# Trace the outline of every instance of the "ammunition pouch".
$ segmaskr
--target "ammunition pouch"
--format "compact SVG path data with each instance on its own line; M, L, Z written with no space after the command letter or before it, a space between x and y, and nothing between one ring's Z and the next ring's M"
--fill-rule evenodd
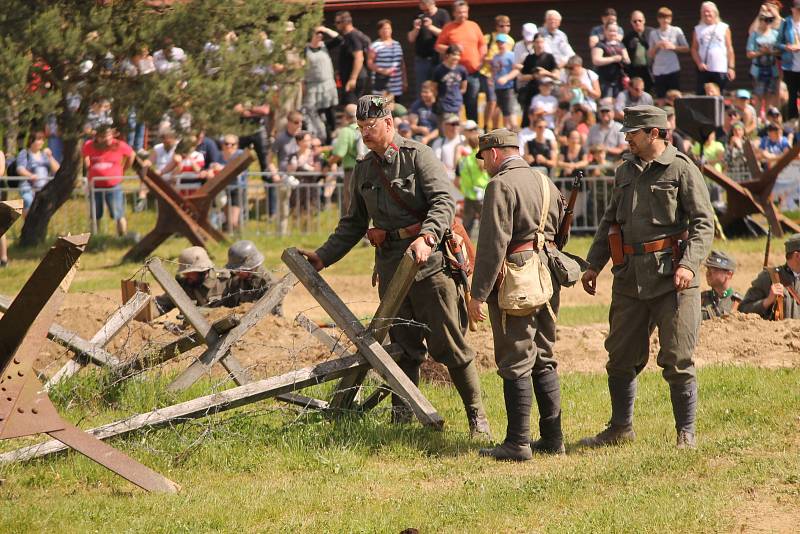
M377 248L382 246L385 241L387 237L387 231L382 229L376 228L369 228L367 231L367 237L369 241L372 246Z

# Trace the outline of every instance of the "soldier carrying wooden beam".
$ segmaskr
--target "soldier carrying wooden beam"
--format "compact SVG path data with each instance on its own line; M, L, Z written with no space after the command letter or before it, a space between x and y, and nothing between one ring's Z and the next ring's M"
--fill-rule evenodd
M397 315L399 323L390 328L390 339L405 349L398 364L414 384L418 384L421 364L427 351L434 360L447 366L451 378L465 405L471 437L485 439L491 436L481 399L479 378L474 360L475 352L466 342L467 316L463 290L446 269L446 260L442 251L443 236L454 219L455 204L444 169L427 146L401 137L396 133L389 108L384 97L368 95L360 98L356 117L365 145L372 151L356 164L350 188L351 201L348 212L341 218L335 231L317 251L300 251L318 271L338 261L368 233L375 248L375 266L380 298L384 297L389 283L406 251L411 250L421 268ZM410 413L399 396L393 395L393 422L404 422L410 420ZM369 228L370 220L375 227Z

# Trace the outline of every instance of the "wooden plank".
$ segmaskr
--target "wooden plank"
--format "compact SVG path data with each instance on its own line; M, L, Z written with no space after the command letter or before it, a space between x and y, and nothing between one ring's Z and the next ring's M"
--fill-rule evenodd
M220 172L214 177L206 181L192 196L205 198L210 203L214 198L228 186L231 181L248 168L255 158L249 149L245 149L239 156L228 162Z
M389 355L379 342L369 333L307 260L294 247L283 251L282 259L285 263L322 307L357 347L361 355L367 359L375 370L387 381L393 390L406 399L416 416L424 424L435 428L442 429L444 421L435 409Z
M219 336L206 319L201 313L198 308L173 277L166 271L158 258L153 258L147 262L147 267L157 281L172 300L186 319L195 329L200 336L209 346L214 344L219 340Z
M274 377L218 392L181 403L134 416L85 431L99 439L105 439L110 437L124 435L142 428L155 428L188 420L201 418L262 400L336 379L353 370L362 367L368 367L369 363L361 356L356 355L336 359ZM45 456L68 448L56 440L47 442L0 454L0 464L27 460Z
M324 411L329 409L329 402L302 395L293 393L286 393L276 397L277 400L302 407L307 409L309 408Z
M386 337L393 321L414 280L419 268L416 262L410 254L405 254L400 262L372 320L369 329L377 341L382 343ZM367 372L360 372L342 379L338 385L331 401L331 408L348 410L352 408L361 385L366 377Z
M78 356L85 358L100 366L114 366L120 364L117 358L100 347L94 346L74 332L68 330L59 324L53 323L50 327L47 334L47 338L69 349ZM0 295L0 311L6 312L10 305L11 301L8 297Z
M213 364L223 358L227 361L222 363L240 385L249 381L247 374L241 367L237 368L238 362L233 362L228 354L232 346L262 319L281 303L289 291L297 282L297 278L289 272L266 292L242 318L238 325L227 333L216 343L208 343L209 347L207 351L178 376L167 388L171 391L181 391L189 387L210 370Z
M4 235L7 231L21 215L23 210L23 202L20 198L16 200L6 201L0 202L0 236Z
M340 343L340 341L335 339L326 332L302 313L301 313L296 316L295 320L299 325L310 333L334 354L338 357L344 357L352 354Z
M130 375L147 368L159 365L173 358L194 348L204 344L203 340L194 332L181 337L161 347L157 352L150 354L144 354L143 356L121 363L113 369L113 374L121 378ZM221 335L230 330L239 324L239 318L234 315L229 315L213 323L212 327Z
M103 348L133 319L150 303L151 296L142 292L137 292L130 300L112 314L103 326L88 342L95 347ZM90 361L79 355L75 355L43 385L47 391L56 384L80 371Z

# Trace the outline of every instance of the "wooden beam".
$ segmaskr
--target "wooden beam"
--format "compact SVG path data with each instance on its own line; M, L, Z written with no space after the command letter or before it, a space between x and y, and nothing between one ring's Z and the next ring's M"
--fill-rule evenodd
M151 296L138 290L131 299L111 315L103 326L88 342L93 347L104 348L116 335L150 303ZM87 364L90 360L76 353L66 364L45 383L44 388L48 390L61 381L75 374ZM110 364L117 366L118 362Z
M122 378L147 368L159 365L185 352L204 344L203 340L194 331L167 344L150 354L145 353L136 358L121 363L113 369L113 374L117 377ZM239 324L239 318L234 315L229 315L213 323L212 326L221 336Z
M98 439L124 435L143 428L155 428L184 421L205 417L262 400L336 379L353 370L370 366L365 359L357 355L336 359L274 377L218 392L181 403L134 416L85 431ZM62 443L54 440L0 454L0 464L4 464L41 457L66 449Z
M377 342L382 343L387 336L392 323L396 317L403 302L419 270L419 266L410 254L405 254L401 260L370 324L369 328ZM331 408L348 410L352 408L360 387L366 377L367 372L361 372L342 379L338 385L331 401Z
M20 198L16 200L6 201L0 202L0 236L3 236L14 223L21 215L23 210L23 202Z
M283 252L282 259L285 263L322 307L356 346L363 357L367 359L375 370L387 381L394 391L406 399L416 416L424 424L439 429L443 428L444 421L435 409L389 355L379 342L364 327L319 274L295 248L289 248Z
M239 385L249 382L246 372L242 369L235 369L238 362L234 361L227 355L233 345L268 314L272 312L284 299L289 290L297 283L297 278L290 272L269 289L241 319L239 325L228 332L215 344L209 343L209 348L199 359L195 361L176 378L167 389L171 391L181 391L189 387L197 381L200 377L209 372L214 363L224 358L223 363Z

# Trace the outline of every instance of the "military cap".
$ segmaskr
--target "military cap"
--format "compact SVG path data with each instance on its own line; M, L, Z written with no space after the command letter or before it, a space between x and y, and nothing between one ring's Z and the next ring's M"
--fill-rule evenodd
M479 137L479 149L476 158L483 159L481 153L485 150L492 148L509 147L519 148L519 142L517 134L505 128L499 128L491 131Z
M373 118L381 118L391 115L391 106L388 100L382 95L366 95L362 96L358 99L357 106L356 118L361 121Z
M785 242L785 252L786 254L797 251L800 251L800 233L795 233L788 237Z
M650 105L638 105L628 107L624 109L624 122L621 131L624 133L646 128L657 128L666 130L671 128L667 120L667 114L663 109Z
M723 252L712 250L710 254L704 263L705 266L713 268L720 269L732 272L736 270L736 263L733 258Z

